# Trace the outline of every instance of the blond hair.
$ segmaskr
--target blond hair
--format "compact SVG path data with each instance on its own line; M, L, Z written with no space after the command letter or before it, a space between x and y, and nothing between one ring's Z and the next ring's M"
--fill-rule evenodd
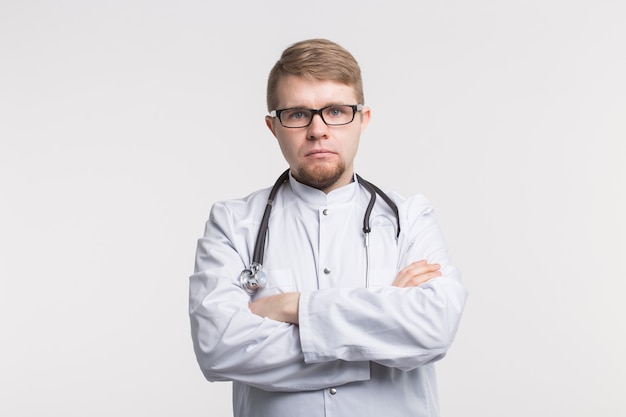
M282 55L269 73L267 88L267 101L268 111L275 110L278 105L277 88L280 79L288 74L311 80L322 81L330 80L340 82L353 88L358 104L364 104L364 97L360 67L350 52L334 42L324 39L309 39L293 44L283 51Z

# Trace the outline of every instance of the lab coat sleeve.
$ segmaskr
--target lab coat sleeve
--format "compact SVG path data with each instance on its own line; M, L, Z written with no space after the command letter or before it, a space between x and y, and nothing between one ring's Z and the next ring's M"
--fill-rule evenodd
M203 239L199 239L196 254L195 272L190 278L190 288L189 308L193 345L197 360L204 375L209 381L238 381L268 391L294 391L315 390L357 381L369 380L369 363L361 361L327 361L319 364L305 362L297 326L260 317L251 313L248 306L251 298L238 286L239 275L246 266L243 259L248 259L251 251L251 239L247 236L245 221L234 218L232 211L222 203L218 203L212 208Z
M409 370L440 359L445 355L454 339L464 307L467 292L462 284L459 271L451 264L441 233L429 204L425 198L418 196L404 202L399 206L403 231L400 237L401 255L398 270L414 261L425 259L429 262L441 264L442 276L431 280L417 287L409 288L391 287L395 275L388 278L389 286L375 289L357 288L332 288L301 294L299 308L300 338L306 363L316 363L339 360L350 361L373 361L385 366Z

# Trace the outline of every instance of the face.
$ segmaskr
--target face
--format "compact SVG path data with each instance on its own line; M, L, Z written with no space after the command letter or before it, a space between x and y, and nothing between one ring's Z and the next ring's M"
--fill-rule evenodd
M364 107L355 117L352 123L340 126L327 126L319 115L315 115L310 125L302 128L284 128L277 118L266 117L266 124L276 138L293 176L300 182L319 189L327 193L352 181L354 170L353 164L358 147L360 136L370 120L370 108ZM317 109L335 104L358 104L352 87L335 81L317 81L289 75L280 80L277 87L278 109L295 107Z

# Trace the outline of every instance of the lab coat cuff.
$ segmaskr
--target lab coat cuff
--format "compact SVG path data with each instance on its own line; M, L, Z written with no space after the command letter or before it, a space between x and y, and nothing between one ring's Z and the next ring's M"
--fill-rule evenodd
M313 294L314 293L309 292L305 293L301 293L299 300L299 330L301 346L304 357L305 363L313 363L322 362L318 353L322 346L316 346L315 339L313 336L315 332L314 328L315 324L312 320L309 308Z

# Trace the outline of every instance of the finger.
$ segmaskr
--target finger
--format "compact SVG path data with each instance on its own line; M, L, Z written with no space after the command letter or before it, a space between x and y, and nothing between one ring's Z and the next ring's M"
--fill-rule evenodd
M397 275L392 285L403 287L412 277L416 275L416 270L427 263L423 259L422 261L418 261L411 264L400 270Z
M398 274L399 279L406 279L414 276L436 271L442 267L438 264L430 264L423 262L417 262L411 264L403 269Z
M418 261L409 265L404 269L414 274L418 274L421 273L434 271L440 269L441 265L437 263L428 263L425 261Z
M428 273L415 276L407 277L401 280L396 280L392 285L400 288L415 287L420 285L434 278L440 277L442 275L440 271L434 271Z
M429 264L424 261L418 261L409 265L400 271L392 284L393 286L402 287L416 286L428 280L441 275L440 271L441 265L439 264Z
M414 275L416 269L422 268L428 264L426 260L421 260L412 263L408 265L402 269L398 272L398 276L407 275Z
M425 283L433 279L441 276L443 274L439 271L434 271L426 274L421 274L423 275L416 276L409 280L405 285L405 287L415 287Z

